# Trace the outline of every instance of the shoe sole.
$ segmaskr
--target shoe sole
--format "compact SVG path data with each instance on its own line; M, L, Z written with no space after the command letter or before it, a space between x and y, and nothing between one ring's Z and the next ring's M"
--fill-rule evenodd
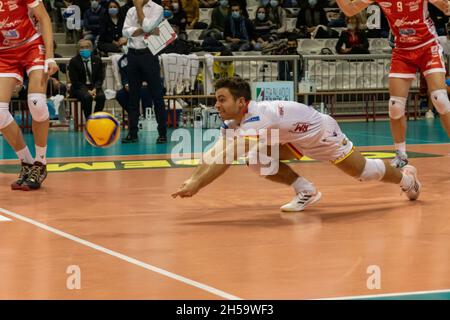
M303 211L308 207L314 204L320 200L322 195L320 191L319 190L316 196L315 196L313 200L306 205L300 210L288 210L281 208L280 208L282 212L299 212Z
M11 186L11 190L22 190L22 185L16 184L12 184Z
M417 197L413 199L407 198L411 201L414 201L418 199L420 195L422 185L419 181L417 177L417 169L414 167L410 165L406 165L408 166L403 167L403 169L413 176L415 184L416 182L418 186Z

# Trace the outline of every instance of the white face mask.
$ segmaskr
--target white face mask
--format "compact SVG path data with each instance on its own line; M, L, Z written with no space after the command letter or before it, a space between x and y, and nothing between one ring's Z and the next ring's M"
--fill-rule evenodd
M177 12L179 9L179 4L177 3L172 3L172 6L175 12Z
M348 23L347 26L348 29L353 31L354 30L356 29L356 25L352 23Z
M308 0L309 3L311 7L313 7L317 4L317 0Z

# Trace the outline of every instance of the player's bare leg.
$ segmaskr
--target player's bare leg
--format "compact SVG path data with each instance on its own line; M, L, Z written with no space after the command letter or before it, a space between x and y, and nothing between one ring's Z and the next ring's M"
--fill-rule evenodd
M447 89L445 85L445 73L441 72L437 73L431 73L424 78L426 79L430 94L430 98L436 110L440 115L441 123L447 134L450 138L450 102L448 96Z
M355 150L352 154L342 161L336 164L337 167L349 175L362 181L381 181L389 183L399 184L402 189L410 200L415 200L419 197L421 185L417 178L417 171L412 165L407 165L400 169L393 167L386 161L378 159L369 159L364 157L359 151Z
M390 95L389 106L389 113L391 132L393 138L396 151L396 156L390 164L400 169L408 163L406 151L406 139L407 123L405 113L406 102L410 86L411 86L412 79L398 78L389 77L389 91Z
M49 117L48 108L46 102L46 88L48 76L44 72L44 70L37 69L30 72L29 78L28 101L28 105L33 118L32 125L36 151L36 156L28 177L22 185L22 190L26 191L39 189L42 183L45 179L47 175L46 164L46 154L49 123Z
M21 130L13 118L9 111L9 104L13 92L19 83L17 79L12 77L0 77L0 96L0 129L3 135L6 140L16 153L21 162L21 170L18 179L11 184L11 188L14 190L21 189L21 186L27 177L33 163L33 159L28 148L25 143Z

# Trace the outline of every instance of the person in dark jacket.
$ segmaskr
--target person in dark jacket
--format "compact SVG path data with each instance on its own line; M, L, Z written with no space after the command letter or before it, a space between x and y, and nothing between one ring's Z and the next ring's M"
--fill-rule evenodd
M121 52L121 46L127 43L127 39L122 36L122 31L125 18L120 11L120 7L119 3L115 0L111 0L108 5L108 11L101 26L98 47L99 50L105 53L111 52L116 53Z
M366 35L364 30L361 30L361 24L358 16L346 17L347 29L342 31L340 35L339 39L336 45L336 52L342 54L369 54L369 43Z
M105 78L105 70L100 57L94 56L92 55L93 47L92 43L88 40L83 39L79 41L79 53L70 60L68 68L71 85L71 96L72 96L81 102L82 107L86 120L92 112L92 106L94 100L96 103L95 112L102 111L106 100L102 87L103 82Z
M105 17L106 11L100 4L98 0L91 0L91 7L84 13L83 20L83 25L84 31L83 35L84 39L89 40L95 45L95 43L99 35L100 35L101 25Z
M252 49L255 43L255 36L254 27L251 21L247 18L243 16L242 11L240 5L235 3L231 7L231 14L227 20L225 25L224 36L225 39L228 43L232 51L248 51Z

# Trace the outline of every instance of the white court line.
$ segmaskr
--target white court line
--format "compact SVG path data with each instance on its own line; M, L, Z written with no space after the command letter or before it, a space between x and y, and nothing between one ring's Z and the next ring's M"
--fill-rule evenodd
M49 226L34 220L21 215L2 208L0 208L0 212L45 230L93 249L125 261L162 275L208 292L228 300L243 300L238 297L212 287L165 270L130 257L95 244Z
M387 294L365 295L356 296L334 297L318 299L319 300L341 300L356 299L377 298L389 297L408 296L412 295L429 294L446 293L450 293L450 289L447 289L443 290L421 291L416 291L397 293Z
M12 220L8 218L0 215L0 222L10 221Z

